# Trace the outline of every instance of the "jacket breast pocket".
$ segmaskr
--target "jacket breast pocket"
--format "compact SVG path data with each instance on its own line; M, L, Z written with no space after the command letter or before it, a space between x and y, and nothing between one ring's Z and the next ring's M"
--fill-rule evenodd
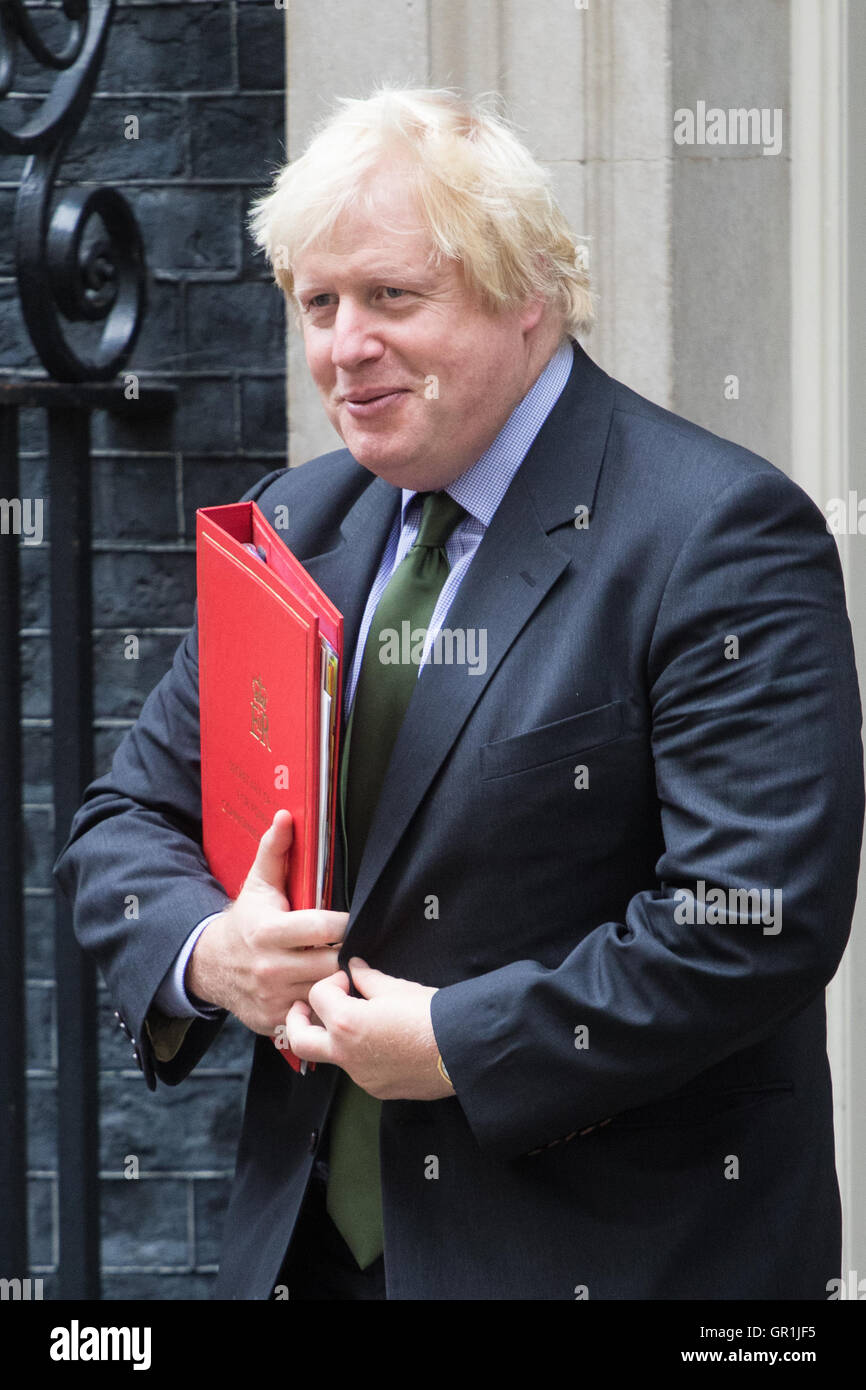
M494 741L480 746L481 776L486 780L502 777L564 759L617 739L623 731L622 701L615 701L507 738Z

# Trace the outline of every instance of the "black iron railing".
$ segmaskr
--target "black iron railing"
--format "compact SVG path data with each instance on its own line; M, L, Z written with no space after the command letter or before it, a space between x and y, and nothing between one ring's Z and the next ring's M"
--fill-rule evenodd
M90 527L90 434L94 410L118 411L128 419L174 408L175 388L117 378L137 339L146 305L146 268L141 236L128 202L115 190L105 187L55 188L60 163L88 108L107 43L116 0L62 0L66 33L59 48L46 42L35 12L19 0L0 0L0 152L26 157L17 199L13 238L21 310L46 375L0 375L0 496L4 501L0 556L0 755L4 791L0 803L0 960L0 1278L27 1277L26 1013L21 806L19 541L15 524L22 507L18 455L20 409L37 407L47 414L55 850L63 845L73 813L92 774L92 702ZM58 1070L59 1297L93 1299L100 1297L98 1173L98 1073L95 971L74 940L68 906L58 893L55 908ZM44 69L51 88L28 119L16 126L3 118L14 107L16 70L25 50Z

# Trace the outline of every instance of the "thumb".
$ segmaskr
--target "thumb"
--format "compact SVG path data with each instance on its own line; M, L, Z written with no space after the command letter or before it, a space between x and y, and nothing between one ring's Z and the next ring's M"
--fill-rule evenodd
M244 886L266 886L277 890L285 897L286 890L287 855L293 841L293 823L291 813L282 809L276 812L271 825L261 838L255 857Z

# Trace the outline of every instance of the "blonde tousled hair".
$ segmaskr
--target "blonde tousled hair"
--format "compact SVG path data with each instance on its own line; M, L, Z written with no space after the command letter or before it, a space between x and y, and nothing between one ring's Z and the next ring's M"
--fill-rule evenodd
M563 331L575 336L591 327L593 310L584 250L575 240L551 192L550 176L525 147L496 108L496 98L463 99L450 90L380 87L367 99L341 98L334 113L319 127L302 155L278 171L270 191L253 202L249 218L250 232L273 268L276 281L294 306L292 264L301 251L328 236L342 212L360 204L375 208L375 191L371 174L388 165L402 168L439 256L461 262L467 285L476 288L490 308L511 308L539 293L562 314Z

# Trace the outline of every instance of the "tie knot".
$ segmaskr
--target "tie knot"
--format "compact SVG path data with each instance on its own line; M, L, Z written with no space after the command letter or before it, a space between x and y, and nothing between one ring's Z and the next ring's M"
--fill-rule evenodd
M443 546L459 521L467 515L466 510L445 491L424 493L423 510L418 535L414 543L415 547L428 547L435 548Z

